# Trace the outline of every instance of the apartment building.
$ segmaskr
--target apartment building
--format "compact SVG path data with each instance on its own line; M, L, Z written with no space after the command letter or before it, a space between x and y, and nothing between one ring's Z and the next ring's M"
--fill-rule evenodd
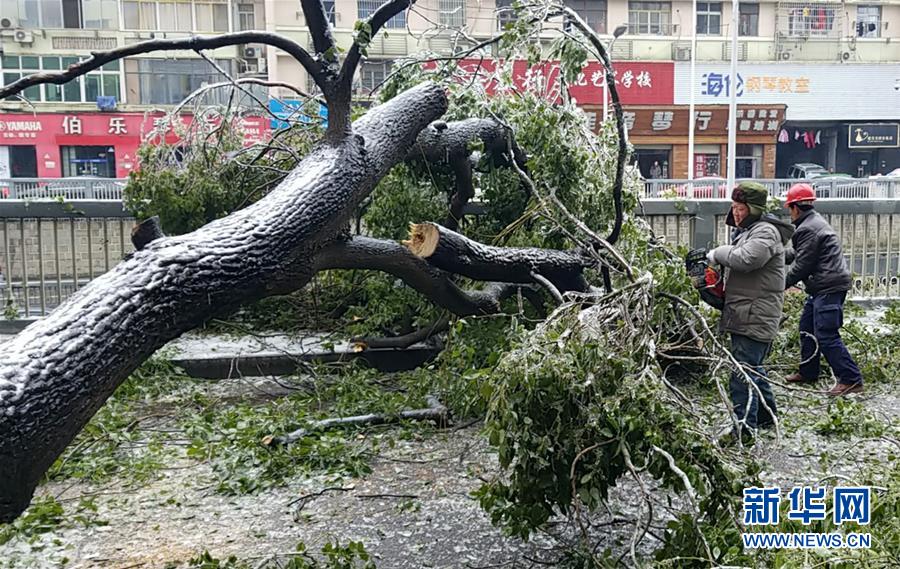
M163 136L173 140L173 134L160 123L158 109L170 108L202 86L223 81L225 77L205 60L189 52L147 54L114 62L64 85L41 85L24 91L28 102L17 99L0 101L0 177L61 177L76 176L125 177L136 165L136 151L144 134L164 128ZM89 56L91 51L110 49L154 38L175 38L265 27L265 9L262 1L194 0L0 0L0 77L5 85L37 71L58 70ZM217 65L234 77L264 74L265 55L261 45L225 47L208 53ZM267 121L250 119L246 129L249 137L265 136ZM189 114L182 118L189 123Z
M725 175L728 97L733 88L739 101L737 176L781 177L794 162L815 162L839 172L863 176L900 168L900 0L873 2L740 2L738 18L738 76L730 78L732 3L698 1L695 15L692 1L564 0L609 41L638 163L646 176L657 161L666 177L686 177L688 168L687 134L690 120L694 120L696 139L694 166L696 175ZM140 131L148 128L145 111L174 104L204 84L223 80L210 64L188 53L138 56L106 67L68 85L35 87L26 94L35 107L19 101L0 101L0 177L15 175L65 176L85 173L122 176L134 167L134 152ZM298 0L0 0L0 75L5 83L31 71L62 68L95 49L105 49L155 37L175 37L255 28L278 32L306 45L312 44ZM369 47L354 87L362 100L390 74L393 60L423 50L448 53L496 33L511 17L511 0L419 0L412 9L393 18ZM272 48L250 45L219 49L211 54L219 66L237 76L254 74L313 90L309 77L292 58ZM324 2L339 46L349 47L355 22L372 14L382 0L329 0ZM570 92L594 119L602 115L606 93L600 64L591 62ZM269 90L277 109L290 108L292 92L277 88ZM552 62L536 70L517 63L522 81L537 73L553 74ZM262 119L248 130L264 137L270 124ZM692 90L698 105L694 118L687 112ZM613 42L612 31L623 24L627 31ZM128 142L108 146L110 135ZM692 56L697 64L693 77L690 72ZM696 30L696 51L691 45Z

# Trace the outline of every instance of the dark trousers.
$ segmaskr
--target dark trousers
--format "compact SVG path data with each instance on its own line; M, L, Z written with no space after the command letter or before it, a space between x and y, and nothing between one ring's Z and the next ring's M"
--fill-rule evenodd
M799 370L802 377L809 380L817 379L820 372L820 356L823 355L840 383L847 384L862 383L862 376L860 370L849 353L840 336L839 330L843 323L843 306L846 296L846 292L810 295L805 304L801 317L799 327L801 334L801 353L802 363ZM818 353L816 353L816 344L818 344ZM814 336L814 340L806 334Z
M744 428L754 429L769 426L774 423L773 414L777 413L775 398L762 364L771 349L771 344L758 341L746 336L731 333L731 351L737 361L744 364L743 370L733 370L730 380L730 392L736 416ZM759 391L750 386L744 373L748 374ZM766 404L760 404L760 393Z

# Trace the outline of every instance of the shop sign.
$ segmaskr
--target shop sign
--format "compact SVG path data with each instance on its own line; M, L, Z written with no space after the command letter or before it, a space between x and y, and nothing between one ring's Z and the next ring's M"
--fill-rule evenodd
M674 67L672 62L616 62L614 71L615 83L622 104L672 104L674 95ZM537 93L553 101L560 101L560 65L558 61L546 61L531 65L525 60L516 60L511 65L512 81L517 90ZM604 94L608 97L605 72L601 62L590 61L567 87L570 96L580 105L603 104ZM466 76L481 74L480 84L490 93L496 93L499 87L493 75L497 68L497 60L465 59L457 64Z
M896 148L900 147L900 124L854 124L848 126L848 148Z
M631 136L673 135L678 136L687 136L689 128L689 108L682 106L670 106L668 107L626 107L623 112L626 127ZM736 123L739 135L771 136L774 140L784 120L785 105L757 106L741 105L737 111ZM695 133L699 136L725 136L728 128L728 106L704 106L695 108Z
M698 62L692 78L689 62L675 62L674 105L689 104L693 89L696 104L720 104L727 103L733 91L740 104L783 104L787 106L785 119L793 121L848 121L897 120L897 65L881 64L798 63L739 63L736 74L732 74L728 63Z
M74 143L76 138L101 137L113 143L116 138L127 139L131 142L138 142L142 139L164 138L169 142L176 142L178 137L169 118L164 116L149 116L142 113L119 114L99 113L41 113L34 115L0 115L0 143L17 143L21 144L56 143L59 136L66 137L66 143ZM238 118L238 128L242 130L246 144L265 140L269 133L267 121L261 117L249 116ZM185 128L190 126L193 120L193 116L185 115L179 118ZM213 117L206 121L211 129L216 126L221 119Z

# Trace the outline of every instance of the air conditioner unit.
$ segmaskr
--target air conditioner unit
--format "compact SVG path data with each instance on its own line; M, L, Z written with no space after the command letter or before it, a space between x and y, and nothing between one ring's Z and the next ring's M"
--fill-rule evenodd
M673 59L677 61L691 61L691 47L685 47L675 46L673 50Z
M258 59L262 57L262 49L258 47L243 46L242 55L244 59Z
M6 17L2 17L4 18L0 18L0 28L5 30L12 29L16 27L16 22L10 18Z
M842 51L839 56L840 60L845 62L850 60L852 55L850 51Z
M777 55L777 59L785 61L790 60L792 56L792 52L788 50L781 50Z
M33 36L32 32L27 30L17 29L14 33L13 37L14 41L24 44L28 44L33 43Z

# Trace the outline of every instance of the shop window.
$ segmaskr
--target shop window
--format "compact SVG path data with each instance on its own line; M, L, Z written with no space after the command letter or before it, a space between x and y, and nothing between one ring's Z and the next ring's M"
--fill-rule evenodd
M10 178L35 178L38 176L37 165L37 155L35 146L8 146Z
M369 18L382 4L384 0L357 0L358 18L361 20ZM402 11L387 21L384 27L389 28L406 28L406 12Z
M205 61L200 59L141 59L126 61L125 75L130 89L137 87L139 103L144 104L153 104L172 105L177 104L203 85L223 81L219 72ZM211 104L227 103L228 93L225 89L208 92L205 99ZM217 64L227 72L231 72L232 60L217 60Z
M666 148L644 148L636 148L634 154L634 161L638 167L641 174L644 179L670 179L669 160L670 150Z
M716 3L698 2L697 7L696 22L698 35L720 35L721 31L722 7L722 3Z
M759 35L758 27L759 25L759 4L739 3L739 35L754 37Z
M694 178L715 177L721 177L721 170L720 151L718 145L696 145L694 149Z
M114 178L116 173L115 162L115 151L113 147L105 146L61 146L61 162L63 177L88 176Z
M857 17L856 34L858 37L871 38L876 38L880 37L881 23L881 6L865 6L861 5L857 7Z
M758 178L762 173L762 169L763 145L749 144L738 144L736 149L735 168L735 178Z
M666 2L629 1L629 34L656 35L671 35L672 31L671 20L671 2Z
M95 103L98 96L114 96L118 102L121 98L119 62L114 61L97 70L62 85L39 85L28 88L22 94L29 100L35 102L56 102ZM24 76L43 71L56 71L64 69L80 60L76 57L42 56L3 56L0 60L0 68L3 85L7 85Z
M598 33L605 34L607 29L607 4L605 0L565 0L565 5L577 12L589 27Z

